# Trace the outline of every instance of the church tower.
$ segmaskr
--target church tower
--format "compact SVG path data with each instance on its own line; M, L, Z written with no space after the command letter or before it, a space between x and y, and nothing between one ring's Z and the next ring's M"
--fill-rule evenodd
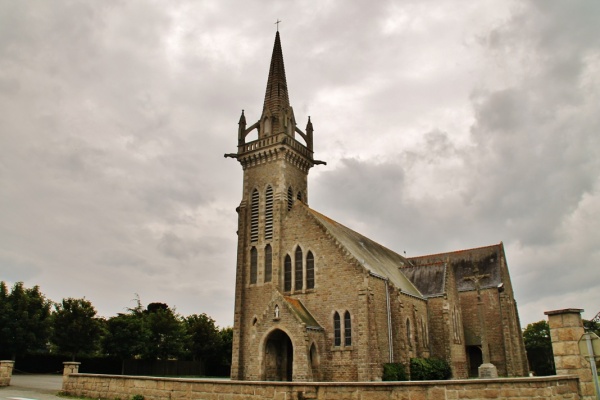
M243 191L241 203L238 208L238 236L232 374L232 379L244 379L244 364L251 360L244 360L246 330L269 301L273 292L283 292L284 279L282 265L281 242L282 222L297 200L308 204L307 176L310 168L324 162L313 160L313 127L309 118L304 132L297 127L294 113L290 104L279 31L275 37L262 113L259 120L248 127L243 110L239 120L237 153L228 154L224 156L238 159L243 169ZM258 130L258 139L250 141L246 139L254 130Z

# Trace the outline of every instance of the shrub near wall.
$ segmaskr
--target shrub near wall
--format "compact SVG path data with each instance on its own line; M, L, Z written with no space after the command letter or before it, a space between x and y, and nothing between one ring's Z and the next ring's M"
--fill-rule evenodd
M451 369L448 363L444 360L436 358L410 358L410 378L414 381L437 380L446 380L451 378Z
M408 377L405 366L401 363L387 363L383 365L383 372L382 381L407 381Z

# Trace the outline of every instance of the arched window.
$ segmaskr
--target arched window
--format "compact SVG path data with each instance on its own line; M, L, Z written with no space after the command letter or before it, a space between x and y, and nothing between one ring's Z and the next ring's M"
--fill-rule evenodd
M254 189L252 193L251 206L251 230L250 234L251 238L251 242L253 243L258 241L258 231L259 209L259 193L257 189Z
M302 249L298 245L295 252L295 273L294 286L294 290L301 290L303 287L303 270Z
M287 207L288 211L290 211L293 205L294 198L293 197L293 191L291 187L288 188L287 197Z
M344 329L345 335L344 333L345 340L344 342L345 346L351 346L352 344L352 334L351 321L351 317L349 311L346 311L344 315Z
M271 186L268 186L266 190L265 197L265 240L271 240L273 236L273 190Z
M334 318L334 346L337 346L336 347L341 345L341 325L340 316L337 311L336 313L335 311Z
M309 289L313 289L315 285L314 263L314 257L311 251L309 251L307 255L306 262L306 288Z
M409 319L407 317L406 324L406 332L407 344L409 348L412 348L412 341L411 324Z
M297 194L297 199L301 201L302 201L302 194L303 193L299 192Z
M288 292L291 291L292 283L292 264L291 259L289 255L286 255L284 263L284 291Z
M265 248L264 275L264 281L267 282L271 282L272 278L272 249L270 244L268 244Z
M254 285L257 281L257 249L254 247L252 247L250 253L250 283Z

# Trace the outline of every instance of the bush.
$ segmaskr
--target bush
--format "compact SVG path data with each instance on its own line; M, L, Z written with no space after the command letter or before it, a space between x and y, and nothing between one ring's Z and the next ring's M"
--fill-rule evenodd
M139 394L138 394L131 396L131 400L143 400L145 399L143 395Z
M445 380L451 378L451 369L449 365L445 360L434 358L411 358L410 363L410 372L411 380L415 381L428 380Z
M383 372L382 381L407 381L408 377L406 373L406 369L404 365L400 363L387 363L383 365Z

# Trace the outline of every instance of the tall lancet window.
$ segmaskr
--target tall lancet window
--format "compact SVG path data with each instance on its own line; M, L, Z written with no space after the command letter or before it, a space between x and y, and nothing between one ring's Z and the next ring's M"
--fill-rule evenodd
M265 240L271 240L273 237L273 190L271 186L268 186L266 190L265 199Z
M251 238L251 242L253 243L258 241L258 235L259 229L258 231L259 209L259 193L257 189L252 192L251 205L251 230L250 234Z
M256 284L257 282L258 268L257 261L258 263L258 256L256 247L252 247L251 249L250 256L250 283L252 284Z
M338 312L335 312L334 317L334 346L337 346L335 347L341 346L341 323L340 316Z
M303 270L302 249L298 246L295 253L295 276L294 289L297 290L301 290L303 287Z
M351 346L352 344L352 334L351 321L351 317L349 311L346 311L344 317L344 327L345 335L344 333L345 341L345 346Z
M272 278L272 249L270 244L268 244L265 248L265 260L264 281L267 282L271 282Z
M311 251L309 251L307 255L306 262L306 285L307 289L314 289L315 285L314 257Z
M284 291L288 292L291 291L292 283L292 263L290 255L286 255L284 263Z

